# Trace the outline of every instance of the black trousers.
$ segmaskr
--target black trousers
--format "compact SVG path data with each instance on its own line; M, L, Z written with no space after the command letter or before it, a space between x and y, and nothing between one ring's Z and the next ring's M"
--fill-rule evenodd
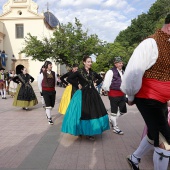
M45 102L45 106L48 107L54 107L55 103L56 93L56 91L42 91L42 94Z
M127 111L126 103L125 100L125 96L111 97L109 95L110 104L111 108L111 112L117 114L118 110L118 107L121 113L126 113Z
M168 112L167 103L163 103L156 100L151 99L135 98L135 103L141 114L148 128L148 135L149 139L154 140L154 146L158 147L159 145L159 131L163 135L169 144L170 144L170 127L168 124L167 115L168 117Z

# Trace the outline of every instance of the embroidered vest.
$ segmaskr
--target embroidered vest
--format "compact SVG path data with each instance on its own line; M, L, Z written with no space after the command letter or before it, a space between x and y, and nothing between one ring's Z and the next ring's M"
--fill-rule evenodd
M51 73L49 74L45 71L44 70L43 75L44 77L42 83L42 89L43 87L46 88L51 88L55 87L55 72L51 71Z
M159 81L170 81L170 35L167 34L160 30L159 30L154 34L152 35L148 38L152 38L156 41L158 49L159 55L158 53L158 58L155 64L145 72L144 77L144 78L148 78L155 79Z

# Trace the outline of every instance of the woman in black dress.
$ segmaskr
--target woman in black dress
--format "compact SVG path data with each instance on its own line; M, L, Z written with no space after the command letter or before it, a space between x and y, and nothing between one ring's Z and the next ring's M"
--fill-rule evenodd
M62 83L64 83L67 87L69 84L69 82L67 82L67 79L70 75L78 70L78 64L73 64L71 71L68 72L62 76L61 77L60 79ZM77 89L77 87L73 86L72 87L72 97L73 95ZM65 81L65 79L66 79L66 80ZM75 80L76 82L76 79Z
M62 80L60 81L66 85L64 86L67 86L62 96L59 106L58 112L62 114L65 114L71 99L73 95L76 91L78 88L68 82L67 83L67 78L72 74L78 70L78 66L77 64L73 64L72 69L72 70L68 72L62 76L61 76L60 80ZM77 82L78 82L76 77L75 80Z
M38 102L35 94L31 85L29 84L32 83L34 80L34 78L30 75L27 73L27 69L22 65L18 65L16 68L16 72L17 76L13 78L13 81L18 84L19 84L17 90L16 94L14 99L13 106L17 106L21 107L25 110L28 110L28 107L34 106L34 105L38 104Z
M75 92L66 112L62 125L62 132L71 134L76 136L81 135L88 136L89 139L94 139L94 135L100 134L104 131L109 129L109 121L107 112L102 100L95 87L97 85L101 83L102 81L102 77L91 69L92 61L91 57L87 56L83 58L83 60L84 68L74 73L68 77L67 81L79 89ZM76 77L78 80L78 84L75 80Z

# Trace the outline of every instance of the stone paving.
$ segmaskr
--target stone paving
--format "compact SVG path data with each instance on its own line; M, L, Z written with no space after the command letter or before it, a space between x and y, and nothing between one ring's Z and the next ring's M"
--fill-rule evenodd
M109 130L100 135L96 136L96 141L90 141L83 137L81 138L61 133L60 130L63 116L58 113L58 107L64 88L56 87L57 94L55 107L52 111L52 116L54 121L54 125L49 125L45 116L45 112L41 104L40 95L36 83L34 83L33 87L39 101L39 104L27 111L22 110L21 108L12 106L13 99L8 95L6 100L0 98L0 170L74 170L86 170L90 169L97 170L128 170L129 167L125 159L128 154L132 153L139 144L144 126L144 122L135 106L128 107L128 113L120 118L118 122L121 130L124 131L124 135L118 135ZM141 160L140 168L148 170L153 169L152 156L152 152L150 152ZM107 108L109 108L109 102L107 96L101 96Z

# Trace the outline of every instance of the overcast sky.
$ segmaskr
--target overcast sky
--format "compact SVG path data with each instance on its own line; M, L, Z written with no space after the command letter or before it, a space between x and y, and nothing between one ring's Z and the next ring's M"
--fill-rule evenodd
M110 42L113 42L116 37L120 31L125 29L131 24L131 20L135 18L143 12L146 13L152 5L156 0L34 0L39 6L39 13L47 10L47 1L49 4L49 10L58 18L60 22L65 24L69 22L74 22L75 16L79 19L85 29L88 29L90 34L97 34L100 39ZM0 0L0 13L2 13L2 8L3 4L9 0Z

